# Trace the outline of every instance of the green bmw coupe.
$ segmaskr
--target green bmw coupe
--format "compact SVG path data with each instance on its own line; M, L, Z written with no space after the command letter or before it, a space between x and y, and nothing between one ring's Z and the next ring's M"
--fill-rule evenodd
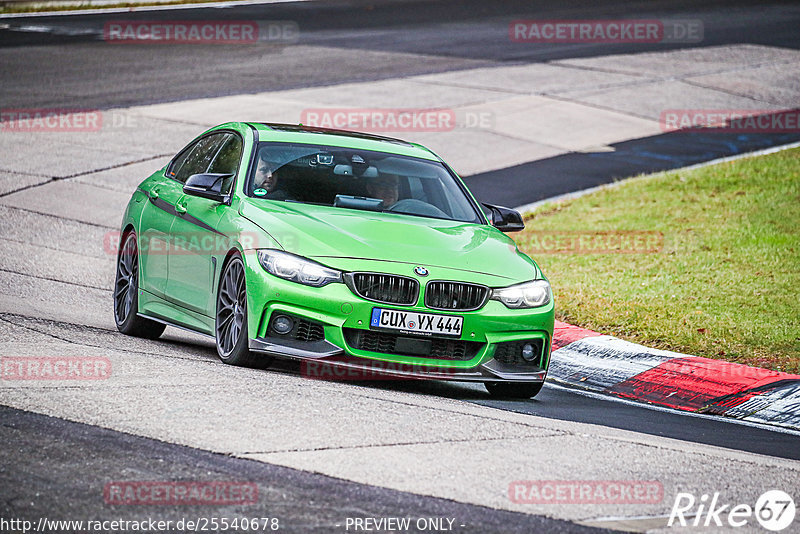
M220 360L233 365L267 365L274 356L298 360L308 376L359 377L426 378L482 382L494 396L527 398L539 393L549 365L555 310L550 285L535 262L516 248L514 241L502 233L523 229L521 214L509 209L477 203L453 169L424 146L387 137L294 125L259 123L227 123L204 132L137 187L126 209L121 228L114 295L114 314L118 329L125 334L156 339L169 324L214 337Z

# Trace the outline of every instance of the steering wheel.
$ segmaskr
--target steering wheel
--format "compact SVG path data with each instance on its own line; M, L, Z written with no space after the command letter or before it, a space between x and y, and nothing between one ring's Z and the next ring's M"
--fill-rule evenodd
M443 211L437 207L427 202L416 199L404 199L383 210L386 212L401 213L414 215L427 216L439 218L449 218L449 216Z

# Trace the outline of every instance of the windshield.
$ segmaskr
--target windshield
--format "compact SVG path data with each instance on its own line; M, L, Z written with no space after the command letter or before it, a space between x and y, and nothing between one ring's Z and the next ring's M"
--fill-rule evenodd
M325 146L266 142L259 144L257 162L248 185L247 194L255 198L333 206L342 208L386 212L478 223L483 222L465 193L445 166L441 163L387 153Z

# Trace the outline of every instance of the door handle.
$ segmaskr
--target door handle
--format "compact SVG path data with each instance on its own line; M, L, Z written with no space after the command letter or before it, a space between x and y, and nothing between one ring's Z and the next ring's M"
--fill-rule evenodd
M175 206L175 210L178 215L182 215L186 213L187 212L187 208L185 204L178 204Z
M159 198L159 193L158 189L154 189L149 192L149 197L151 200L155 200Z

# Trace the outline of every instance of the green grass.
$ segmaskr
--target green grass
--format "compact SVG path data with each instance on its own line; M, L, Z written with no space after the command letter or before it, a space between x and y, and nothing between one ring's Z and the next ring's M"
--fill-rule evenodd
M174 0L166 2L149 2L145 0L141 2L123 2L104 4L99 4L83 3L79 1L69 4L59 4L53 5L45 3L33 1L29 3L12 3L2 4L0 1L0 14L21 13L32 13L39 12L99 9L125 8L149 6L160 6L201 3L207 3L216 2L220 0Z
M559 319L653 347L796 373L800 372L800 176L800 148L765 156L749 158L689 171L678 171L642 177L564 203L545 205L527 217L527 229L514 236L521 248L535 258L553 285ZM663 247L655 253L542 253L542 240L552 231L588 233L619 230L663 233Z

